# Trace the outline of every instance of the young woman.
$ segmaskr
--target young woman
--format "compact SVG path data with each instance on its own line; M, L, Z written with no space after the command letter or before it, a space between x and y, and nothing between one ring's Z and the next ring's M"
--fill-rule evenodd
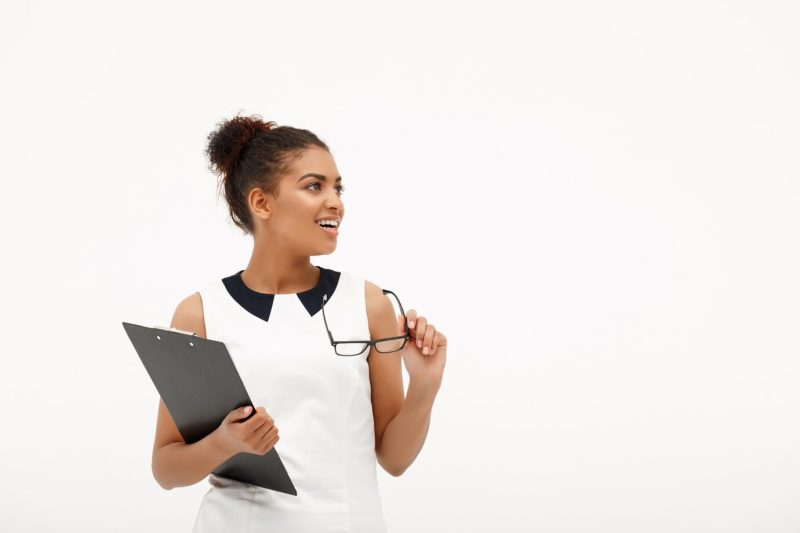
M309 257L333 253L344 216L342 179L327 145L310 131L266 122L256 115L222 121L210 135L207 150L213 172L220 174L232 221L255 240L248 267L213 283L179 302L171 326L225 343L256 408L233 409L216 430L198 442L186 445L162 401L159 408L152 463L154 477L164 489L195 484L208 476L211 486L203 499L194 526L194 532L380 532L386 530L376 476L376 463L393 476L400 476L416 458L427 436L432 406L442 380L447 344L445 336L413 309L395 315L394 294L356 275L313 265ZM275 446L298 492L296 496L235 481L210 473L240 451L264 455ZM335 341L374 340L409 335L399 340L368 344L343 343L332 346L328 331ZM401 358L409 375L408 390L404 397Z

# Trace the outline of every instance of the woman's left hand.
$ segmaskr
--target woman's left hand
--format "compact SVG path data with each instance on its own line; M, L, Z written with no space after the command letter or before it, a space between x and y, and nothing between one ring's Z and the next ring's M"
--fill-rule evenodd
M410 335L410 338L401 353L410 380L438 387L441 382L445 365L447 340L444 334L436 329L424 316L418 316L416 310L411 309L406 313ZM397 317L401 334L405 333L402 314Z

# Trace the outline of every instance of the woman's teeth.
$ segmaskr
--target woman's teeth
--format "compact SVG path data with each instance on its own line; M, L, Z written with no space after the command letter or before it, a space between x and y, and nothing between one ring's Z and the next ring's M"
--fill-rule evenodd
M338 235L338 221L321 221L317 224L325 231L331 234Z

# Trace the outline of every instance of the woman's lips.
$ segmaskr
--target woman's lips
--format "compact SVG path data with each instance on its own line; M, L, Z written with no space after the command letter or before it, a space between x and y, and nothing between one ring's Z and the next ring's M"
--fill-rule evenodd
M317 224L322 230L329 234L333 236L337 236L338 234L338 228L335 228L323 226Z

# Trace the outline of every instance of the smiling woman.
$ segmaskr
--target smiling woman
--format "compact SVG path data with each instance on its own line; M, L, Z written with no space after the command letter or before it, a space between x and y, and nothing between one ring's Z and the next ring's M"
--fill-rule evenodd
M289 174L293 164L310 148L316 148L322 151L310 164L327 155L330 160L327 167L333 162L327 145L310 131L286 126L278 127L274 121L263 122L258 116L246 117L237 116L219 124L217 129L208 136L209 143L206 152L210 160L209 168L222 179L222 184L232 220L247 233L254 233L256 228L247 203L248 198L246 192L256 187L267 194L279 198L281 177ZM309 171L301 175L296 182L301 183L308 178L327 181L327 176ZM336 177L337 184L341 182L341 176Z
M270 242L280 241L292 245L292 255L298 257L329 254L334 251L339 230L345 211L340 198L345 188L327 144L308 130L284 126L277 127L273 121L265 122L257 116L245 117L238 116L219 124L217 129L209 135L207 154L211 162L210 169L222 178L221 182L233 222L245 232L253 234L257 241ZM306 280L313 271L307 257L292 271L305 275ZM246 280L253 277L253 268L247 268L242 276ZM264 280L250 279L254 286L261 286ZM266 287L264 292L270 292L274 288ZM280 287L275 287L273 292L279 292ZM319 223L325 219L324 227ZM313 222L315 230L310 231Z
M264 121L258 116L237 117L222 122L208 137L207 153L212 171L220 177L233 223L255 239L248 267L209 283L177 305L171 326L225 343L256 410L247 413L235 406L215 431L196 443L186 444L162 401L159 406L152 465L154 477L166 489L194 484L208 477L210 485L195 520L194 532L276 530L288 533L306 531L381 532L386 530L377 480L377 464L394 476L400 476L417 457L427 434L432 405L440 384L446 352L444 335L413 309L397 314L385 290L357 275L311 264L310 257L333 253L345 214L343 181L327 145L312 132ZM276 447L298 495L273 491L212 474L218 466L237 453L265 454ZM339 347L351 342L407 336L409 340L392 352L370 349L344 358L336 350L328 332L334 330ZM401 365L404 361L409 374L408 397L404 397Z

